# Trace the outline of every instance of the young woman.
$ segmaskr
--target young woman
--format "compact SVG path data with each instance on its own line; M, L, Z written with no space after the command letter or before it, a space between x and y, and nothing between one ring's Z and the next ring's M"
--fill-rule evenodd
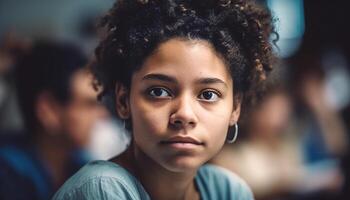
M113 92L115 96L116 111L132 134L132 143L125 152L109 161L95 161L84 167L57 192L53 199L152 199L156 200L183 199L211 199L237 199L248 200L254 199L248 187L238 177L223 169L205 163L219 152L226 140L230 142L235 139L238 129L237 124L243 99L250 101L253 93L266 77L271 68L273 56L269 39L273 30L270 12L251 1L235 0L119 0L104 18L101 26L107 28L107 35L102 41L96 51L97 62L94 68L98 83L104 87L103 95ZM227 131L233 126L234 131Z

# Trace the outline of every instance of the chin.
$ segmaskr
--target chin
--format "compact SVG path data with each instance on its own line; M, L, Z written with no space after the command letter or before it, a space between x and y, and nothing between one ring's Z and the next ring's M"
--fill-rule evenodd
M200 162L196 159L192 157L193 158L174 158L170 161L167 162L163 164L163 167L169 171L177 173L181 173L192 172L198 170L199 167L204 164L204 162Z

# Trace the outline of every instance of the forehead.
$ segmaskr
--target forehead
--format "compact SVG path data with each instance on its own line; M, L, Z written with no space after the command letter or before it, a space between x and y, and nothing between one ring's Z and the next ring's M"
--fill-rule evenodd
M219 78L227 82L231 82L231 76L226 65L223 60L207 42L202 40L185 40L176 38L167 41L161 44L154 53L147 58L140 70L135 73L134 77L138 77L153 73L162 73L175 76L182 79L193 79L205 77Z

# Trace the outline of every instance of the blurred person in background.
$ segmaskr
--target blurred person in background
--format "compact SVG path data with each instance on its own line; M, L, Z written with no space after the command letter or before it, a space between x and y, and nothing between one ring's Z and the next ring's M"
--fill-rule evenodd
M328 151L328 157L335 158L338 166L341 159L342 172L344 173L344 183L342 189L342 197L336 196L328 199L350 199L350 147L349 149L350 129L349 111L350 105L350 27L348 21L350 17L349 7L350 1L336 0L331 3L326 0L315 0L313 1L304 1L308 29L305 33L305 37L301 51L291 59L293 67L300 66L300 68L309 68L312 66L317 69L310 70L310 76L316 77L314 82L309 83L310 87L314 85L319 94L309 94L309 99L306 104L309 105L309 110L313 110L312 118L318 120L320 130L325 130L323 137L326 145L324 145ZM306 59L307 55L314 55L312 59ZM343 113L342 117L339 113Z
M300 134L300 141L303 158L303 162L308 174L303 183L304 187L300 190L303 199L339 199L339 194L344 182L344 174L341 168L340 162L348 150L348 137L346 134L346 127L336 106L331 104L331 98L330 94L336 94L335 88L327 88L327 72L324 68L333 68L334 63L324 64L325 50L315 50L303 45L297 55L289 60L292 66L293 95L296 103L295 122L294 126L296 133Z
M55 190L72 174L88 160L79 152L89 144L90 132L97 120L105 118L108 114L106 110L97 100L97 91L93 89L92 84L93 79L86 67L87 59L77 48L69 44L39 41L33 45L32 49L24 53L18 61L15 67L16 86L18 92L19 102L25 125L25 136L22 140L6 144L3 140L0 149L0 199L49 199Z
M342 187L344 194L349 193L349 161L345 158L349 153L349 130L346 126L347 120L342 119L341 112L347 108L350 104L349 63L350 59L349 52L350 41L349 37L350 29L347 25L349 17L349 2L338 0L331 3L326 0L311 1L304 1L306 26L302 44L300 48L295 55L287 59L291 70L294 96L296 101L296 122L297 132L301 134L301 143L303 154L303 160L309 171L313 176L308 179L308 187L304 187L307 191L313 188L314 192L304 196L305 199L349 199L349 195L343 198L339 196Z

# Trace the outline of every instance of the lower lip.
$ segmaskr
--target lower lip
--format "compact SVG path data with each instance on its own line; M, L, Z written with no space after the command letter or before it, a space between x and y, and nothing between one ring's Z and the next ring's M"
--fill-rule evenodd
M198 148L200 145L199 144L189 143L173 142L175 143L162 143L173 148L180 149L189 149Z

